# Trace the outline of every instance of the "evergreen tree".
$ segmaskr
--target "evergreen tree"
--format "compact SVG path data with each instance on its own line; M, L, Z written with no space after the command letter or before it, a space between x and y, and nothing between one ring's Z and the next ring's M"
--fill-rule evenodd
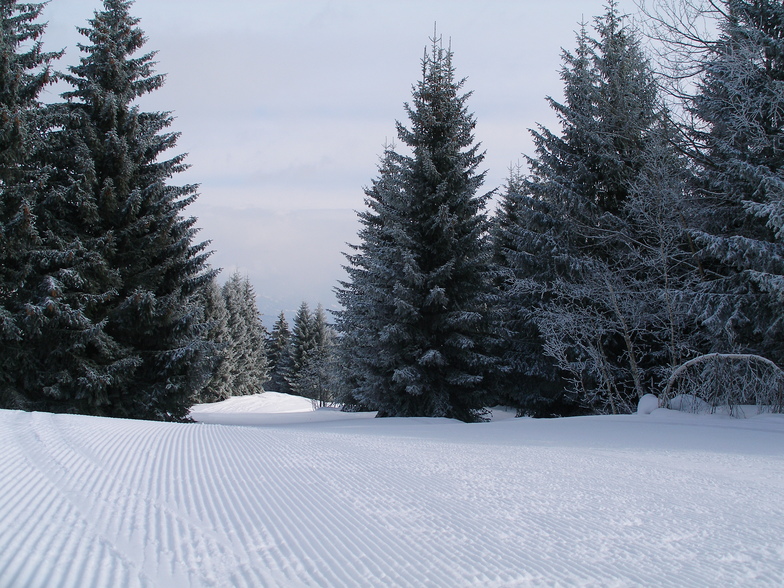
M584 239L575 225L582 219L590 218L597 195L592 193L597 167L594 160L597 150L597 90L599 79L594 63L593 40L589 37L586 26L581 25L575 52L563 51L561 76L564 82L564 103L547 98L560 121L562 132L558 135L541 126L532 132L537 155L528 158L531 177L511 181L502 203L515 214L510 221L496 230L496 259L512 272L512 283L502 290L503 307L506 317L507 336L505 361L511 370L512 386L506 390L507 401L521 412L543 416L551 414L570 414L579 400L574 389L567 389L553 358L545 354L545 338L541 327L542 311L559 299L555 286L560 283L577 283L580 278L582 265L580 254L584 247ZM514 388L514 378L520 374L519 385Z
M326 312L322 304L320 302L312 316L314 334L315 332L316 347L322 349L331 345L333 338L333 333L326 317Z
M577 48L574 53L564 52L562 75L565 99L563 104L547 99L561 122L562 130L560 137L543 128L533 134L537 157L528 159L535 180L527 184L533 196L556 202L562 211L571 207L570 216L585 216L585 225L593 225L603 214L618 214L645 160L644 156L651 130L659 126L663 115L651 69L635 35L624 25L614 0L609 1L604 16L595 19L595 28L599 38L590 38L584 24L577 38Z
M37 21L45 4L0 0L0 408L19 408L26 405L18 377L25 363L23 356L30 353L29 346L24 343L25 298L23 294L28 285L38 243L34 212L37 186L42 182L44 173L38 164L36 155L41 148L40 136L46 125L45 109L38 102L39 93L52 81L49 63L60 54L42 52L40 38L46 26Z
M206 263L205 243L193 244L195 219L180 216L196 197L195 186L170 186L166 181L185 168L182 154L166 160L162 155L176 144L178 133L163 132L173 122L170 113L142 112L134 101L162 86L164 77L153 72L153 52L134 57L147 41L129 12L131 1L105 0L103 7L80 31L88 40L79 63L62 77L74 88L63 95L67 103L59 105L58 127L49 136L47 165L53 170L36 211L45 248L58 253L41 265L41 311L38 322L31 330L46 352L46 366L27 384L41 407L123 417L167 419L183 419L208 377L211 346L206 340L198 300L199 291L213 276Z
M249 342L247 338L247 332L241 297L243 277L236 271L224 284L221 290L225 305L227 317L227 326L229 334L229 341L225 351L225 359L227 376L226 387L226 394L230 396L246 394L249 388L245 380L246 368L248 362Z
M511 169L492 225L493 265L499 269L496 279L500 296L503 340L498 351L500 366L496 373L495 387L498 404L516 408L519 416L550 416L556 414L569 414L575 409L563 394L564 383L560 378L553 359L543 353L544 344L535 320L535 310L542 297L530 287L521 287L521 280L531 280L536 276L542 276L548 266L549 259L537 240L542 238L541 232L544 228L536 225L537 216L533 207L537 204L527 195L524 175L519 167ZM539 255L533 255L532 251L538 251Z
M587 193L603 213L619 214L646 160L646 154L652 138L664 118L662 106L651 67L634 32L624 24L624 18L618 13L616 0L608 0L606 15L596 20L597 39L593 41L592 61L596 76L594 123L590 140L594 145L595 166L592 174L594 182Z
M331 326L327 323L326 316L323 306L319 304L315 312L310 315L310 331L313 335L312 340L314 344L303 356L302 362L292 386L293 389L297 394L311 399L316 407L330 406L336 400L335 389L334 342L334 334Z
M629 290L633 292L645 317L646 363L656 371L654 389L659 390L670 373L690 357L704 352L706 342L697 328L692 304L700 282L699 264L692 241L688 233L688 220L694 212L690 188L694 171L682 151L672 148L679 141L674 126L666 121L657 129L653 129L644 155L645 163L633 185L625 210L626 230L619 235L622 247L617 264Z
M316 353L318 346L318 336L315 318L307 303L303 301L295 315L291 340L291 366L287 378L289 385L293 392L297 393L297 382L301 373L312 356Z
M784 364L784 119L781 114L784 109L784 4L773 0L728 0L720 4L723 8L719 38L703 66L705 72L691 109L700 123L691 132L700 177L698 207L702 213L694 239L700 248L702 276L705 280L695 309L712 345L710 351L739 351L763 355L780 365Z
M490 355L493 302L490 295L490 253L486 237L488 225L484 212L486 197L475 195L485 175L476 171L483 158L473 136L475 122L465 105L470 94L460 94L463 82L455 79L451 50L446 49L436 38L422 60L422 79L414 88L413 103L405 105L412 126L397 125L399 139L411 149L411 155L400 155L390 151L382 165L382 175L367 195L374 201L369 212L360 216L366 241L350 259L349 281L343 285L339 294L345 308L338 326L357 353L353 394L359 402L377 410L380 416L439 416L471 421L481 419L483 403L488 399L487 377L494 365ZM379 318L361 327L360 318L372 314Z
M263 324L258 307L255 291L250 283L249 279L246 277L243 283L244 316L251 348L250 361L247 370L255 393L263 392L263 384L268 380L269 372L266 343L268 335L267 331Z
M391 145L386 145L379 166L379 175L365 191L365 204L367 209L357 213L362 226L358 234L362 244L351 247L354 253L345 255L349 264L344 266L350 281L342 283L336 294L346 310L336 313L338 330L341 334L337 350L340 360L340 383L337 401L347 410L370 410L359 398L363 395L363 390L382 389L385 385L386 371L374 369L380 358L376 344L379 338L394 328L396 317L394 298L396 276L403 272L403 262L395 248L396 239L401 235L397 227L404 223L398 157Z
M104 295L85 286L90 263L96 256L80 239L71 218L56 218L49 185L61 173L50 157L58 149L50 139L58 125L53 108L38 106L37 96L49 78L48 63L55 55L41 53L40 38L44 27L34 23L42 8L42 4L20 4L3 2L3 54L4 80L3 145L2 242L2 299L3 339L1 395L14 406L28 409L90 412L107 402L107 386L115 375L127 367L110 356L111 340L87 315L86 306ZM16 56L14 52L27 42L32 43L27 52ZM74 203L70 202L72 209L85 210Z
M650 335L659 317L647 306L652 284L645 282L645 270L637 266L634 272L625 266L638 239L631 209L634 192L653 152L664 148L662 129L666 117L658 100L652 72L634 34L625 26L614 2L610 1L604 15L596 20L597 39L590 38L583 25L575 53L564 52L564 104L548 99L563 125L560 136L543 129L533 133L537 156L529 159L531 175L523 184L516 246L507 252L508 262L515 271L516 282L506 302L527 320L511 346L525 349L524 370L555 384L558 380L551 367L535 358L534 332L540 336L545 349L569 383L568 390L581 402L598 410L629 411L647 390L659 365L652 359L666 343Z
M230 396L257 394L263 391L263 385L268 376L265 330L259 316L255 293L247 277L243 277L238 273L234 273L224 286L223 291L228 317L228 328L230 335L230 341L227 347L226 356L228 375L227 391Z
M220 287L214 278L206 286L201 293L204 312L204 319L207 329L207 338L213 345L215 350L210 379L200 393L200 402L216 402L227 399L231 394L230 365L227 359L227 352L232 340L229 324L229 317L225 299Z
M270 378L266 386L270 389L282 393L291 393L291 388L287 378L292 366L291 353L292 335L284 314L282 310L267 340L268 363L270 368Z

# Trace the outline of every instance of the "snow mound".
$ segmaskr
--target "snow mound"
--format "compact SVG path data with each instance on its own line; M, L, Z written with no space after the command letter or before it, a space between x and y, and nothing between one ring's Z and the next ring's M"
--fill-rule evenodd
M310 412L314 410L311 399L270 391L258 394L246 396L236 396L220 402L195 405L191 410L191 416L201 413L283 413Z
M652 394L646 394L639 399L637 410L637 414L644 415L652 414L651 413L659 408L659 402L658 397Z
M198 423L249 426L275 426L351 420L373 418L376 413L345 413L336 408L326 408L314 409L311 400L303 397L270 391L254 395L233 397L221 402L196 405L191 409L190 417Z

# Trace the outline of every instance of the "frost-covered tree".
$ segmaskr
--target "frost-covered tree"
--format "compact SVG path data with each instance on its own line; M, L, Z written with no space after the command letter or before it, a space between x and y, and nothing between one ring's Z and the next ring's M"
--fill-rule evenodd
M690 207L687 192L688 167L683 157L677 156L664 127L658 136L653 130L644 153L646 162L640 171L619 214L603 216L599 227L603 251L611 251L613 255L583 258L587 271L576 281L557 281L552 301L541 310L539 325L545 334L546 350L566 373L583 402L596 409L623 412L634 410L637 400L648 391L659 391L668 374L684 359L697 352L701 341L695 334L695 323L689 311L697 282L694 252L689 248L684 219Z
M303 301L295 314L292 331L290 353L291 363L287 378L290 388L296 393L298 379L301 372L310 359L315 353L318 347L318 335L315 317L308 304Z
M263 391L263 384L268 378L268 364L266 346L266 331L261 321L253 288L248 278L236 273L222 286L228 317L228 328L230 339L226 352L226 361L228 365L228 395L233 396L255 394Z
M206 328L206 338L213 344L214 352L212 359L211 377L200 393L200 402L215 402L223 400L231 396L230 364L227 358L228 350L232 340L232 334L229 328L229 315L221 288L214 278L201 291L201 304L204 314L204 321Z
M185 209L196 197L195 186L173 186L167 182L185 167L183 154L165 160L164 153L175 146L178 134L166 131L173 119L169 113L140 111L136 99L161 87L165 77L154 72L153 53L136 55L147 40L130 11L131 1L105 0L103 7L80 31L86 40L79 63L61 77L73 87L62 95L67 102L57 106L59 118L49 137L47 165L52 170L35 212L45 248L58 253L39 264L42 308L32 332L43 345L40 352L43 367L27 385L40 407L126 417L166 419L183 419L208 377L211 347L200 324L199 291L212 278L204 243L195 244L195 219L181 216ZM70 314L77 314L89 324L69 320Z
M320 302L312 315L316 342L316 346L319 348L324 348L331 344L333 337L333 331L327 320L326 312L322 304Z
M335 376L336 372L334 362L335 335L332 327L328 324L323 306L319 304L315 312L310 315L310 328L306 330L313 334L312 340L314 344L302 357L300 366L296 371L296 377L292 382L292 389L297 394L311 399L316 407L330 406L336 399L335 391L336 387Z
M60 54L43 52L40 39L46 25L37 22L44 4L0 0L0 407L18 408L26 405L19 376L25 363L23 356L31 353L30 346L25 343L23 323L27 314L25 307L32 266L36 262L34 250L38 245L35 217L36 190L45 175L36 156L42 148L41 135L46 125L45 110L38 101L40 93L52 79L49 63Z
M267 357L266 341L268 336L267 331L263 324L259 310L255 291L246 276L243 286L244 316L247 326L248 338L252 352L250 362L247 368L249 378L256 392L262 392L264 383L269 379L269 365Z
M477 171L483 157L473 135L475 120L465 107L470 94L461 94L463 81L454 79L453 54L436 38L422 60L422 79L415 85L412 104L405 104L411 127L397 123L399 140L411 150L408 156L389 150L383 159L381 177L367 193L370 210L359 215L363 227L356 255L349 255L349 279L339 291L345 310L339 317L339 328L357 355L352 381L352 394L359 403L377 410L380 416L439 416L471 421L481 418L483 404L488 398L487 377L494 365L491 356L492 316L490 251L487 240L488 223L484 211L487 197L476 195L485 175ZM362 325L368 315L377 318Z
M594 64L593 43L584 24L577 37L577 47L574 52L564 51L561 75L564 82L564 103L548 98L562 125L560 135L541 126L532 134L537 154L527 159L531 175L523 180L511 182L504 199L506 209L514 209L514 222L503 228L504 236L495 238L502 248L496 254L501 264L512 272L512 283L503 290L503 307L508 320L505 361L512 369L512 386L516 374L522 375L519 387L508 390L509 403L519 407L519 411L537 414L569 414L578 400L575 389L566 390L553 358L545 354L544 330L549 332L553 322L542 325L542 309L561 299L556 288L559 284L579 283L583 271L582 254L586 239L576 225L595 215L597 195L594 191L599 141L597 108L599 77Z
M10 333L16 330L12 323L11 310L7 307L29 273L30 251L35 244L34 208L35 204L35 185L41 181L42 170L35 160L36 150L41 148L40 134L44 125L44 108L38 103L38 96L51 79L49 63L58 55L43 52L40 38L46 26L37 22L44 4L22 4L14 1L0 0L0 7L0 119L0 223L0 310L3 327L2 332Z
M561 212L568 211L571 216L581 215L592 225L601 215L618 213L629 194L630 189L645 161L644 156L650 132L663 118L652 71L635 35L618 12L617 2L610 0L604 15L595 19L596 38L590 37L585 24L580 28L575 52L564 52L561 76L564 82L564 103L548 98L548 102L559 118L562 129L559 136L542 127L532 133L536 149L536 157L527 159L534 178L526 186L535 198L556 202Z
M535 319L535 312L541 299L540 292L521 284L521 279L531 280L536 276L542 276L548 264L548 258L538 243L545 228L535 224L537 217L533 209L535 202L527 195L522 168L512 168L500 198L500 202L492 225L493 263L498 270L496 280L500 301L502 343L498 350L499 368L496 372L494 386L498 404L517 408L519 415L545 416L570 413L573 409L563 395L564 383L561 379L553 359L543 353L543 341Z
M402 224L400 173L397 155L391 145L386 145L379 166L379 175L365 191L366 210L358 212L361 227L358 234L361 244L351 247L354 253L346 254L348 265L344 266L350 280L342 282L336 294L346 310L336 313L338 331L342 332L337 349L340 360L340 384L338 402L347 410L358 410L367 408L357 397L364 390L383 388L386 372L372 368L379 360L376 344L380 334L394 326L395 316L394 293L396 276L401 274L403 261L398 255L394 245L401 232L396 228Z
M619 234L621 250L617 265L619 273L623 274L627 289L634 294L644 315L647 360L642 363L656 371L654 389L659 389L663 378L690 356L699 354L705 343L696 326L692 303L700 282L699 263L693 241L688 234L689 219L693 212L692 194L689 188L693 171L686 157L672 146L677 142L675 129L666 121L659 128L653 130L645 152L645 164L636 179L625 207L626 230Z
M107 389L114 376L128 366L113 356L113 341L90 318L87 307L107 294L89 282L91 268L101 265L95 261L98 256L81 237L79 215L88 208L68 199L70 214L60 215L63 209L52 196L65 191L52 189L52 183L63 177L62 167L56 164L57 143L51 140L52 130L58 126L54 108L38 106L37 97L49 79L49 62L55 55L41 53L40 37L44 27L35 21L44 5L2 2L2 62L2 213L0 311L3 326L0 383L4 403L27 409L95 412L98 406L107 404Z
M291 370L291 341L292 335L284 312L281 311L267 339L267 350L270 373L268 382L265 386L271 390L283 393L291 393L291 388L287 378Z
M714 345L709 351L739 351L756 353L784 365L784 115L784 4L773 0L728 0L721 3L720 34L703 65L704 73L690 108L699 122L690 134L696 146L694 153L700 176L698 206L702 213L695 239L700 248L701 268L705 282L695 310Z
M523 182L516 246L506 252L517 279L506 302L535 324L547 352L569 383L568 390L581 402L598 410L629 411L647 390L658 366L652 359L665 344L650 333L661 317L649 306L654 287L639 259L630 266L641 237L635 215L643 197L656 195L638 188L649 163L669 147L662 132L666 117L658 99L653 74L635 36L618 13L615 2L609 2L605 14L595 20L596 39L589 36L584 25L579 33L575 53L564 52L564 103L549 99L562 124L560 136L542 128L532 133L537 154L529 160L532 175ZM546 381L557 382L557 375L545 364ZM531 339L529 327L522 336ZM529 365L537 366L535 359L529 359Z

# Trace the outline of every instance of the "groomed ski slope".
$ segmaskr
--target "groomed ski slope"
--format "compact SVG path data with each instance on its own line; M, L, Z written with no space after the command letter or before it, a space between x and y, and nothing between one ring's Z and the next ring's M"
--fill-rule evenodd
M333 586L780 586L784 575L784 416L764 415L742 420L658 410L647 416L586 417L555 420L507 419L471 425L440 419L377 419L325 410L315 411L283 396L266 394L238 405L203 407L194 414L197 419L238 424L173 424L0 410L0 587Z

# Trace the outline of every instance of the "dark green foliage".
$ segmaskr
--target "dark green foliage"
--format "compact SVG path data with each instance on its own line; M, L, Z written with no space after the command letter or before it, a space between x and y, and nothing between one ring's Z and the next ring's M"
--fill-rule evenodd
M701 213L694 236L700 249L703 284L695 308L712 344L707 351L739 351L761 355L784 365L784 116L784 5L778 0L729 0L722 3L725 9L720 26L721 34L704 66L705 73L691 108L701 124L690 134L697 148L694 154L699 170L697 210Z
M543 353L543 341L535 320L535 311L542 299L540 294L527 287L522 287L520 280L530 280L544 275L550 263L546 253L537 246L543 228L535 225L534 202L525 195L525 180L520 169L511 169L492 227L493 264L498 270L496 282L501 302L503 340L497 351L500 365L494 377L495 403L516 408L519 416L550 416L572 411L568 406L575 403L564 395L565 382L561 380L553 359Z
M378 410L380 416L439 416L471 421L481 419L484 402L488 399L487 378L494 365L491 357L492 313L490 254L486 236L488 228L484 210L486 197L475 195L485 176L476 170L484 157L472 138L475 122L465 105L470 94L460 94L463 82L455 80L451 53L436 40L422 62L423 76L414 89L412 105L406 105L411 128L398 123L398 137L412 152L405 156L388 149L382 162L380 178L366 191L368 210L360 214L362 244L356 248L356 254L348 255L350 282L343 283L338 295L346 310L338 316L338 326L343 335L342 345L353 354L349 394L360 404Z
M568 407L581 401L574 390L568 390L554 359L545 354L545 339L540 328L541 311L558 298L556 287L559 282L577 282L583 269L581 254L585 240L576 224L592 216L599 199L598 190L600 143L603 139L598 131L599 75L594 63L593 43L583 25L577 40L577 50L563 53L564 104L547 99L561 121L562 133L557 135L542 127L532 132L537 156L527 159L532 174L528 178L512 177L502 201L504 207L496 223L495 236L496 257L501 266L507 268L510 282L502 290L506 323L505 363L512 369L504 390L508 404L518 407L518 412L543 416L553 413L555 403ZM603 197L607 201L621 199L621 194Z
M345 309L337 313L337 325L341 335L338 350L340 361L341 383L338 400L347 410L371 410L360 398L365 396L367 390L381 390L385 384L386 371L374 367L384 352L376 346L385 334L395 328L396 308L394 303L395 281L401 272L402 261L394 244L401 234L397 227L404 222L397 202L401 199L397 155L388 145L380 163L379 176L365 192L365 202L367 209L358 213L362 227L358 234L362 245L352 247L355 253L346 255L350 265L345 266L350 282L342 282L337 294Z
M642 218L649 212L644 198L660 199L661 194L642 189L641 179L655 171L647 165L672 155L664 130L666 117L658 100L652 73L633 33L624 24L614 2L608 4L606 14L596 20L597 39L590 38L582 26L575 53L564 52L564 104L548 99L561 121L562 131L559 136L543 128L533 133L537 156L529 158L531 177L515 182L506 199L506 211L514 211L514 223L501 216L497 249L503 264L513 271L513 283L505 288L511 354L517 354L511 366L528 379L516 396L523 412L548 412L547 402L570 403L569 397L595 410L621 412L633 410L637 400L658 377L661 359L672 342L650 332L669 333L674 320L664 317L675 305L661 306L660 270L667 267L683 242L680 226L664 257L655 257L658 242L644 243L643 234L657 232ZM540 349L554 361L543 360ZM561 378L568 383L564 391Z
M317 406L326 406L335 402L337 385L335 354L335 337L333 329L327 322L324 308L320 304L313 313L304 301L296 313L288 349L279 354L284 362L285 381L291 393L312 399Z
M225 351L227 367L227 379L224 391L225 396L249 395L263 392L263 383L268 379L268 364L266 346L266 330L261 322L254 292L248 278L236 273L224 285L222 291L226 306L229 341Z
M334 358L334 333L332 328L327 322L324 308L319 304L315 312L310 313L304 303L295 319L294 334L292 338L292 368L289 379L293 393L312 399L314 406L322 407L331 405L334 401L336 384Z
M19 388L23 367L30 350L24 339L24 323L27 317L26 296L39 242L35 216L36 191L47 175L36 160L42 148L41 136L47 125L46 108L40 105L38 98L43 88L53 80L48 64L60 54L42 52L41 37L46 25L36 22L45 4L0 0L0 376L0 408L24 408L28 403Z
M208 377L213 346L206 339L198 293L214 276L206 264L205 244L193 244L195 219L180 216L196 197L195 186L171 186L167 182L184 167L182 154L166 160L162 155L176 144L177 134L165 131L173 121L169 113L143 112L134 103L137 98L162 86L164 77L153 72L153 53L134 56L146 40L129 11L131 2L106 0L103 9L80 31L87 39L80 62L63 77L74 89L64 94L66 103L55 106L56 124L48 135L45 166L50 171L35 208L42 252L31 285L25 339L32 348L20 387L34 408L136 418L183 419Z
M217 281L213 278L202 290L200 296L200 304L203 308L206 331L206 338L214 345L214 354L212 358L211 376L200 393L199 398L200 402L208 403L226 400L231 394L230 365L227 357L232 339L232 333L229 326L229 315L226 300Z
M216 350L212 358L211 377L201 392L199 400L203 402L218 402L233 396L263 393L263 386L269 375L267 347L267 333L260 319L255 293L247 277L235 272L221 288L214 280L202 291L201 301L204 311L207 338Z
M291 351L292 337L284 312L281 312L272 329L267 341L268 362L270 369L270 378L264 386L270 389L282 393L291 393L291 387L288 380L292 367Z
M319 345L318 332L319 328L315 316L311 311L308 304L303 301L294 317L290 351L290 366L287 376L287 381L291 390L297 394L297 383L301 373L305 368L309 361L317 352Z
M590 129L588 144L583 146L593 152L594 159L591 172L592 182L586 185L588 195L602 213L620 214L635 182L646 161L647 149L651 141L651 132L661 123L663 115L652 70L632 29L624 24L624 18L618 14L616 0L609 0L605 15L595 20L598 39L591 41L593 69L597 82L594 86L594 128Z

